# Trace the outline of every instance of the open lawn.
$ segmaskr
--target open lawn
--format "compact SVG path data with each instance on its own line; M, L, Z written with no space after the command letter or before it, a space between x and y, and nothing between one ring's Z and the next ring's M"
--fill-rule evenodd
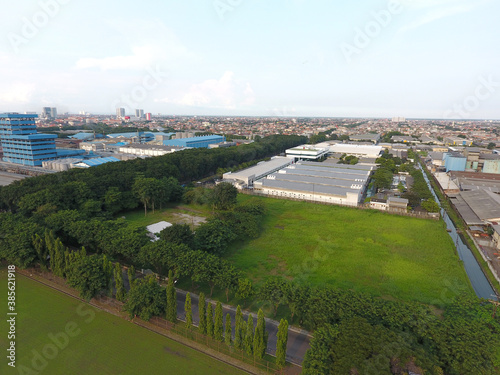
M234 244L227 258L258 285L271 275L281 275L289 279L316 285L330 285L369 293L376 296L438 304L446 303L453 294L462 290L473 293L464 269L454 249L454 245L441 221L426 220L387 214L382 212L259 197L266 202L267 213L263 223L263 231L260 237L248 242ZM240 194L239 201L252 198Z
M135 228L152 224L162 221L166 221L171 223L188 224L194 228L206 220L206 217L210 215L210 210L208 206L184 205L178 206L170 206L164 209L157 209L153 214L152 210L148 210L147 215L144 214L144 209L139 209L123 214L119 214L118 217L124 217L129 224L129 226Z
M16 280L16 305L17 309L16 342L17 356L15 369L8 366L6 355L8 326L4 315L0 327L0 347L4 353L0 366L0 374L29 374L72 375L135 374L237 374L241 371L205 355L108 313L97 310L90 306L28 279L18 274ZM6 268L0 269L0 283L2 290L0 302L4 312L7 312L7 285ZM54 337L60 347L55 346L50 337Z

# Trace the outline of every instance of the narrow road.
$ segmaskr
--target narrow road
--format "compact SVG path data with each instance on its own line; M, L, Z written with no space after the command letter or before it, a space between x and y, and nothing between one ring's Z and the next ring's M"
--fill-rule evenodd
M309 347L310 335L307 331L302 330L300 331L289 327L287 349L287 361L301 366L305 353ZM266 318L266 330L269 334L267 353L275 355L277 339L277 334L279 322ZM185 320L185 314L184 307L186 294L187 292L177 289L177 315L180 320ZM193 321L195 325L198 325L199 320L198 311L198 295L190 293L192 301ZM236 308L223 304L223 312L224 320L227 313L230 314L234 333L234 329ZM248 312L243 311L245 322L248 318ZM256 314L252 314L254 318L254 324L256 324ZM212 301L207 298L207 302L211 302L215 305L216 301Z

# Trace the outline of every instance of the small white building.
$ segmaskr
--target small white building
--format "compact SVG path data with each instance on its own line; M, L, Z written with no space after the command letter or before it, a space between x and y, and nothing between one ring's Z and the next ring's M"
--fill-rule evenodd
M173 224L170 223L165 221L162 221L154 224L152 224L146 227L147 231L149 232L148 235L151 239L152 242L159 240L159 237L155 235L159 233L164 229L172 226Z

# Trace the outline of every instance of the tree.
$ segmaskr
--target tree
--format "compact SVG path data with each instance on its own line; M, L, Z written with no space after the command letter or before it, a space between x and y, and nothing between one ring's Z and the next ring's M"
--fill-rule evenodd
M216 185L213 192L213 204L215 209L220 210L230 210L236 205L237 201L237 196L238 192L236 188L230 183L226 182L223 182Z
M218 301L216 305L215 312L214 332L214 336L215 340L219 341L223 341L223 312L221 303Z
M214 336L214 327L213 312L213 308L211 303L209 302L207 307L206 318L207 335L213 338Z
M220 255L225 252L229 244L235 237L230 225L218 219L212 219L198 227L195 234L195 242L198 249L214 254Z
M247 298L251 297L254 293L254 292L251 280L247 278L239 278L238 281L238 288L236 293L236 297L243 300L244 304Z
M490 142L489 144L488 142L487 149L492 150L496 148L496 143L492 142Z
M272 277L267 279L263 286L261 287L259 295L261 299L269 302L273 308L274 316L276 316L278 307L281 304L285 301L285 291L287 287L286 283L283 278L277 277Z
M132 265L127 269L127 274L129 283L129 287L131 290L134 281L135 279L135 269L133 265Z
M119 301L124 301L126 296L126 293L124 284L123 279L122 269L118 261L115 265L115 269L114 276L116 288L116 299Z
M168 281L166 290L167 296L167 320L173 323L177 323L177 306L176 291L174 285L174 278L173 273L170 269L168 276Z
M99 255L92 255L85 257L78 257L71 265L71 267L68 271L68 284L79 291L81 297L88 301L94 297L97 293L108 289L109 278L107 273L103 268L103 257Z
M251 314L248 315L248 316L246 332L245 337L245 349L248 355L252 355L253 351L254 329L253 318Z
M421 207L427 211L428 212L439 212L440 208L436 201L433 199L427 199L421 203Z
M288 335L288 322L282 318L278 327L277 339L276 358L276 363L279 368L283 368L286 363L286 355Z
M186 325L187 328L190 329L192 328L192 307L190 293L187 293L186 296L185 305Z
M48 269L47 266L47 262L48 250L46 246L45 245L45 241L43 237L41 237L37 232L33 237L32 242L33 240L33 246L37 254L40 266L41 266L42 270L46 271Z
M199 324L198 328L201 334L205 335L207 333L206 316L206 307L205 296L203 292L201 292L199 296L198 308L199 314Z
M237 308L235 318L235 332L234 345L236 349L243 349L244 339L244 328L245 330L243 316L240 305L238 305Z
M231 318L229 313L227 313L225 319L225 333L224 338L226 345L231 346L232 340L232 335Z
M134 318L136 315L147 322L153 316L164 316L166 307L165 289L160 286L153 275L149 275L145 279L135 281L128 294L127 299L123 309L129 313L130 318Z
M173 225L162 230L159 234L160 239L167 242L180 245L181 244L187 245L188 247L193 248L194 246L194 235L191 229L188 224L180 224L174 223Z
M267 346L267 334L265 328L265 319L263 311L259 308L258 314L253 341L253 353L256 358L262 359L265 353Z

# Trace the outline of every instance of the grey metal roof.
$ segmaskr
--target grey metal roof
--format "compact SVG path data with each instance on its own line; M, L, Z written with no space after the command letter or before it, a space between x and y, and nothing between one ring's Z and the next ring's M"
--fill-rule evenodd
M500 218L500 196L496 194L486 190L476 190L472 191L464 191L459 194L463 199L481 220L490 220Z
M359 190L354 189L331 186L312 184L306 183L277 180L261 179L255 184L261 183L265 187L281 189L295 191L297 192L314 193L346 197L347 193L359 194Z
M273 170L277 168L283 167L292 162L292 158L281 157L277 157L266 162L262 163L247 169L229 174L225 177L232 179L246 179L253 175L258 176L269 173Z
M460 195L450 198L456 208L459 212L461 217L463 218L467 225L481 225L483 224L482 220L478 217Z
M354 165L344 164L334 164L326 162L321 163L319 162L304 162L306 161L297 163L298 165L309 166L317 167L322 168L329 168L345 170L351 170L370 171L374 168L373 167L368 165L362 165L358 164Z
M275 176L275 180L295 182L300 182L319 185L333 186L350 188L353 185L362 185L366 181L357 182L354 180L343 180L332 178L318 177L314 176L296 175L275 173L270 176Z
M327 171L317 168L303 168L302 167L293 169L285 168L286 174L291 175L300 175L320 177L333 178L343 180L349 180L362 179L366 180L368 177L368 173L364 173L362 174L357 171L354 173L349 173L352 171L345 171L337 170Z

